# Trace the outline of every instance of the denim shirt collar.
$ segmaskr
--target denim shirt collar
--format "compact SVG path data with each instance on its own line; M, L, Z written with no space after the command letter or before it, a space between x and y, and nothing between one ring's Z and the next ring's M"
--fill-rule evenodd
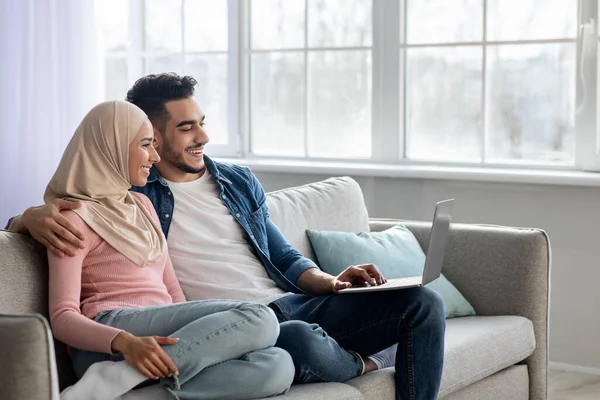
M205 164L207 169L213 178L214 179L219 182L223 182L228 184L232 184L232 182L221 174L215 162L205 155L204 158ZM160 174L157 168L154 165L151 169L150 174L147 180L147 183L152 183L158 180L163 186L168 187L168 184L164 178Z

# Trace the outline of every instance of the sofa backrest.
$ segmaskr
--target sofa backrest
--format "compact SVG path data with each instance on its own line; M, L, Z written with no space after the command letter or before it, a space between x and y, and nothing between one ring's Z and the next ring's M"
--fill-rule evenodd
M0 269L1 273L0 286L0 313L12 314L33 313L39 313L47 317L48 311L47 298L48 290L47 286L48 272L45 248L28 236L16 234L6 231L0 231Z
M269 193L266 198L271 218L291 245L305 256L315 261L315 256L305 231L309 229L332 230L350 232L369 232L369 219L362 192L358 183L349 177L336 177L298 187L289 188Z

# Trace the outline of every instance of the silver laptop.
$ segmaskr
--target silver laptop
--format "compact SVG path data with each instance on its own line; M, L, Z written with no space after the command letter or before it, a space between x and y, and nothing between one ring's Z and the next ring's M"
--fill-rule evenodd
M417 276L394 279L388 279L386 283L381 285L353 287L340 290L339 293L346 294L361 292L393 290L423 286L438 278L441 273L447 239L448 236L454 199L437 202L431 230L429 243L422 276Z

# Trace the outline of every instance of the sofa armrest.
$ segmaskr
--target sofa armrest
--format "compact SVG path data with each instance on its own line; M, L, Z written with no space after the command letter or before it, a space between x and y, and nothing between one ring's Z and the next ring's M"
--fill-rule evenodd
M523 316L531 320L533 324L537 347L533 354L525 361L529 368L531 392L530 400L546 399L547 346L550 271L551 259L550 243L547 235L543 230L495 226L452 223L449 235L442 272L472 304L478 315L516 315ZM370 227L372 231L380 231L401 223L413 232L423 249L427 249L431 223L399 220L370 219Z
M46 400L59 400L59 395L58 383L52 336L49 326L45 318L39 314L13 315L0 314L0 357L2 366L0 376L0 389L2 398L11 399Z
M548 307L549 271L550 263L550 247L547 235L541 230L453 223L447 244L443 270L444 275L456 286L471 303L479 315L521 315L533 320L541 318L540 322L546 323ZM371 231L384 230L401 222L415 235L425 252L428 245L431 223L395 220L372 220L370 221Z

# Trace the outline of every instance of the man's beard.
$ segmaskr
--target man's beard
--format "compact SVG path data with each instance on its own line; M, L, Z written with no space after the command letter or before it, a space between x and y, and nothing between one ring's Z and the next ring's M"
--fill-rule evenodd
M186 164L182 159L183 155L175 152L171 146L169 141L164 136L164 154L163 158L167 160L171 164L178 169L186 173L195 174L201 173L204 169L204 166L197 168L192 167ZM201 147L201 145L195 147Z

